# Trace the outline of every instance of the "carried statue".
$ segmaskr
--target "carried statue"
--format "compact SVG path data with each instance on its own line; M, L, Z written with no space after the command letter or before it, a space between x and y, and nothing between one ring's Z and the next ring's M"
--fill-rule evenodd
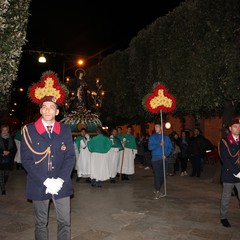
M75 78L71 79L68 85L68 88L70 93L69 106L64 117L61 121L65 123L70 124L72 132L78 135L81 129L84 128L86 129L88 133L95 132L96 128L103 126L99 119L99 115L91 112L92 105L91 104L91 93L88 88L85 78L86 74L84 69L77 69L75 72Z
M76 110L79 106L86 108L88 110L90 110L90 100L89 96L90 92L88 89L87 84L85 80L86 73L85 72L83 69L77 69L75 72L75 76L76 78L71 79L68 86L71 93L72 94L73 94L70 98L70 102L68 111L69 113Z

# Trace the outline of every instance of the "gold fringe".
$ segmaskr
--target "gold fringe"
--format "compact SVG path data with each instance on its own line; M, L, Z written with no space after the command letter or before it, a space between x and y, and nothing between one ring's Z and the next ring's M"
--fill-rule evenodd
M47 157L48 159L48 169L50 172L51 168L50 170L52 163L51 165L51 160L50 156L51 154L51 150L49 146L45 151L41 152L38 152L33 149L30 144L31 142L32 145L32 142L27 126L25 125L22 130L22 133L25 141L30 151L34 153L35 154L40 155L44 155L41 159L35 162L35 164L39 164L41 162ZM28 142L30 141L30 143Z

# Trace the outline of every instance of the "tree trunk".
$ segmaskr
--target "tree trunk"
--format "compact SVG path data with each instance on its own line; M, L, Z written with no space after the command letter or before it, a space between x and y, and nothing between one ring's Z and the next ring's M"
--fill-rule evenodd
M225 137L225 129L229 124L229 123L234 116L235 111L236 107L236 106L233 101L226 101L225 104L223 112L222 123L222 137Z
M140 122L140 124L141 132L143 136L146 136L146 132L145 123L145 119L141 117Z

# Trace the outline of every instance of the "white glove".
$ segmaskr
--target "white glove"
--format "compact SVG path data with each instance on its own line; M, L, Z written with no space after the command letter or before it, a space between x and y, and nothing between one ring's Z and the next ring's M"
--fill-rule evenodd
M53 178L47 178L44 182L43 184L47 187L45 192L46 194L49 193L54 195L58 195L59 190L61 189L63 184L64 180L63 180L60 178L55 179Z
M240 171L237 175L233 174L235 177L240 178Z
M120 150L118 148L114 148L114 151L117 152Z
M46 189L45 193L48 194L48 193L54 195L58 195L58 191L57 190L52 188L50 189L51 188L46 188Z
M47 178L43 183L43 185L46 185L44 186L49 187L51 185L53 178L49 179L51 178Z
M56 185L60 187L60 190L62 188L64 181L64 180L58 177L59 178L55 179L55 181Z
M85 134L86 139L89 140L90 140L90 135L89 134Z
M55 186L55 179L53 178L49 179L51 178L47 178L44 182L43 184L46 186L46 189L45 193L47 194L49 193L55 195L53 194L57 195L59 190L61 189L57 189L60 187Z

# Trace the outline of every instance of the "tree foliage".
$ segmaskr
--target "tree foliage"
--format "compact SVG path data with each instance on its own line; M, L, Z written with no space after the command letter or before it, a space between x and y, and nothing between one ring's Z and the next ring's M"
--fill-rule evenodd
M2 0L0 3L0 50L1 54L0 67L0 93L1 91L0 100L0 108L2 112L7 110L11 92L12 82L17 79L18 68L22 52L22 47L26 42L26 33L28 18L29 14L28 11L30 0Z
M208 115L221 114L226 100L239 101L239 97L237 93L239 90L239 39L239 23L240 18L239 11L239 2L235 0L225 1L212 1L202 0L200 1L187 1L165 17L157 19L148 29L140 32L136 38L131 41L130 48L130 69L131 75L134 80L134 87L139 98L145 95L156 81L164 83L176 97L177 103L176 112L183 114L199 114Z
M171 94L175 96L177 104L174 114L182 117L190 114L199 118L199 116L232 115L233 110L226 112L226 106L231 106L236 107L239 102L240 97L238 93L240 88L239 84L240 28L240 4L238 0L220 0L216 1L202 0L186 0L177 8L165 16L159 18L146 28L140 31L136 37L132 39L128 49L122 52L117 52L105 58L101 65L102 70L101 74L108 92L105 101L104 109L109 116L114 117L119 120L124 116L129 116L130 119L138 120L142 118L149 120L151 115L144 110L143 103L145 96L151 92L155 83L161 83L165 85Z

